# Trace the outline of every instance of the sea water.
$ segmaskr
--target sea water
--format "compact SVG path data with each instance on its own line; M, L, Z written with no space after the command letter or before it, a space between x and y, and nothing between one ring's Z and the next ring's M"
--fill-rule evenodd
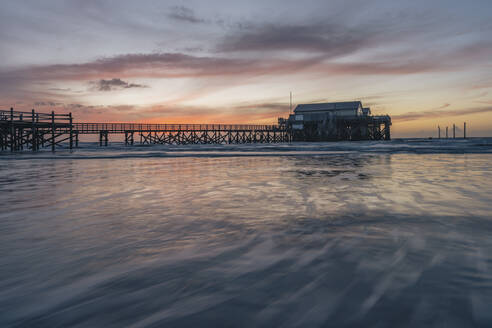
M87 142L74 152L0 153L0 327L274 327L397 327L492 327L492 139L460 140L396 140L389 142L298 143L286 144L167 146L160 145L127 147L117 143L103 148Z

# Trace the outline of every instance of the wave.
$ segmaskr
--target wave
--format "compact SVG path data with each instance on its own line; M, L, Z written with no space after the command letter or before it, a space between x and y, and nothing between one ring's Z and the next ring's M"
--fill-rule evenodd
M255 157L296 156L326 156L336 154L359 153L382 154L396 154L400 153L413 154L492 154L492 138L471 138L466 139L397 139L390 141L331 142L311 143L259 144L217 145L142 145L126 146L122 143L115 142L106 147L100 147L94 143L81 143L79 148L75 150L61 149L55 153L45 150L35 153L25 151L12 154L8 152L0 153L0 159L103 159L126 158L154 158L193 157Z

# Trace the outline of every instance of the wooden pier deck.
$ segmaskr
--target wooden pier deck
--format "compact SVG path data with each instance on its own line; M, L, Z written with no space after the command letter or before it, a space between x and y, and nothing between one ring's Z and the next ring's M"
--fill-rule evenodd
M108 134L125 134L124 142L128 145L133 145L137 139L142 144L229 144L252 143L271 143L288 142L291 140L289 131L285 128L275 125L247 125L225 124L149 124L127 123L73 123L73 129L78 134L99 134L100 146L108 144Z
M43 148L49 148L53 151L62 147L71 149L79 146L79 135L99 135L99 146L109 146L109 134L122 135L125 145L144 144L164 144L175 145L198 144L232 144L255 143L278 143L296 141L362 140L390 140L391 117L387 116L379 116L344 118L337 119L333 131L318 122L312 126L306 123L302 130L297 130L286 124L284 120L280 120L278 125L210 124L156 124L134 123L74 123L72 114L38 113L33 110L29 112L14 111L11 107L10 111L0 110L0 151L16 151L29 150L36 151Z
M20 151L27 149L35 151L49 146L53 152L56 147L61 147L63 143L68 143L68 147L72 150L74 143L74 136L72 114L39 113L33 110L29 112L15 111L11 108L10 111L0 110L0 150Z
M132 145L138 142L142 144L174 144L178 145L191 144L229 144L252 143L278 143L291 141L291 133L285 126L275 125L209 124L163 124L117 123L74 123L71 114L37 113L33 110L28 112L11 111L0 111L0 150L20 151L25 149L35 151L45 147L50 147L53 151L58 147L66 146L70 149L78 147L79 135L99 135L99 146L107 146L109 142L109 134L124 135L124 141L126 145Z

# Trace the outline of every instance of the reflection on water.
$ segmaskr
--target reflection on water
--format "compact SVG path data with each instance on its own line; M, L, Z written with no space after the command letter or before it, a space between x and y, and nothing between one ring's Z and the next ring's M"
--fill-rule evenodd
M379 326L491 326L490 306L492 302L491 177L489 154L387 154L335 153L331 155L300 156L147 158L85 159L72 158L29 160L10 158L0 161L0 326L88 326L120 327L189 326Z

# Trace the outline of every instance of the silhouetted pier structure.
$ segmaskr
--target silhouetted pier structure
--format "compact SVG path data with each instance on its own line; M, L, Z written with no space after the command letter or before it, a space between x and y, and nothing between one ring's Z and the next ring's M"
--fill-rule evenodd
M78 146L80 135L98 135L100 146L108 146L109 134L124 135L124 141L126 145L132 145L138 142L142 144L168 144L172 145L201 144L231 144L254 143L278 143L291 141L291 133L285 126L277 125L248 125L226 124L157 124L123 123L73 123L72 114L38 113L33 110L29 112L11 111L0 110L0 150L8 150L13 151L30 150L34 151L50 147L53 152L58 147L67 147L71 149Z
M73 123L73 129L78 134L87 135L91 134L99 135L99 142L101 146L108 146L109 134L124 134L124 140L126 145L133 145L137 140L141 144L173 144L177 145L196 144L231 144L254 143L274 143L287 142L291 141L291 136L288 130L284 127L277 125L247 125L225 124L150 124L128 123Z
M293 137L293 141L305 141L309 142L316 141L335 141L348 140L352 141L369 140L391 140L391 135L390 126L392 125L390 116L386 115L380 116L357 117L339 118L332 125L332 130L316 122L314 124L309 122L304 124L302 129L293 129L292 133Z
M161 144L176 145L199 144L233 144L256 143L279 143L297 141L362 140L389 140L391 120L390 116L371 116L368 108L365 114L359 114L362 108L360 102L349 103L334 103L344 105L339 114L329 110L323 110L320 117L319 111L312 113L312 106L330 106L330 103L326 104L309 105L309 110L299 111L303 114L290 115L288 120L280 118L278 125L210 124L156 124L134 123L74 123L72 114L39 113L34 110L28 112L0 110L0 150L8 150L13 151L30 150L34 151L44 148L50 148L53 152L58 147L65 147L71 149L79 146L79 135L99 135L99 146L107 146L109 142L109 134L124 135L124 144L133 145L138 142L142 144Z
M38 113L33 110L29 112L15 111L12 108L8 111L0 110L0 150L8 150L12 151L29 150L35 151L49 146L53 152L56 147L60 147L62 143L66 142L71 150L74 145L74 137L76 134L73 128L72 114Z
M346 101L344 102L318 103L300 104L294 109L294 113L289 115L288 120L279 119L292 129L293 141L334 141L349 140L353 141L360 140L391 140L391 134L390 127L392 124L390 115L372 115L370 108L363 106L361 101Z

